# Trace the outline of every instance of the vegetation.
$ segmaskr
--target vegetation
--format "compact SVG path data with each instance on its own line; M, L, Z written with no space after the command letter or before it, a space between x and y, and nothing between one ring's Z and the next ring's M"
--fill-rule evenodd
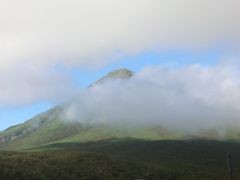
M128 128L124 125L114 126L107 126L85 127L80 124L74 123L65 123L57 118L48 122L34 132L27 132L12 140L2 142L0 145L6 150L22 151L22 153L18 152L10 152L14 155L8 156L3 155L10 158L0 159L1 165L4 170L0 177L4 177L7 179L13 179L19 177L23 179L54 179L67 178L63 174L68 174L68 179L95 179L129 179L134 179L137 174L141 176L136 178L155 179L174 179L178 180L197 179L215 180L228 179L226 157L226 153L229 152L232 158L233 178L240 179L240 159L239 132L238 128L227 126L225 136L220 136L213 130L206 132L200 132L198 137L187 136L173 131L168 131L160 127L148 127ZM91 157L85 156L90 158L87 164L74 164L76 169L70 170L73 167L62 159L63 157L82 152L92 152ZM106 158L105 165L106 174L99 174L94 164L98 164L97 160L90 160L96 155L92 153L99 153ZM36 159L52 153L57 155L51 155L55 158L44 159L48 162L40 161L32 161L32 154ZM122 172L126 172L125 175L119 174L117 170L111 168L113 164L118 164ZM150 168L154 175L159 177L147 176L150 174L144 174L146 168ZM129 166L123 163L129 163L133 163L134 168L126 169L125 168ZM33 162L31 169L26 165L28 160ZM89 174L86 168L88 165L93 167ZM54 163L51 168L45 165L53 161ZM77 169L82 169L83 175L78 173ZM53 170L57 171L55 175L50 175ZM140 171L132 171L135 168ZM58 165L63 163L63 167ZM7 151L1 153L10 153ZM13 175L7 175L8 172ZM24 165L20 164L24 161ZM45 170L48 167L49 171ZM14 168L14 173L11 172Z
M159 179L159 180L167 178L158 167L150 165L123 161L112 158L102 155L94 153L84 152L59 152L53 153L49 152L43 153L25 153L4 151L0 153L0 174L1 180L18 180L22 179L27 180L51 180L55 179L60 180L98 180L102 179L104 180L111 179L120 180L124 179L128 180L139 179Z
M240 179L240 148L239 143L209 140L161 140L153 141L139 140L128 138L123 139L108 139L96 141L92 141L83 143L55 143L24 150L29 152L18 152L4 151L0 152L0 166L1 170L0 175L1 179L93 179L146 179L193 180L191 179L222 180L227 179L228 175L226 155L228 151L231 155L232 166L234 179Z
M156 166L162 171L166 178L179 180L196 179L216 180L227 179L228 175L227 166L226 153L229 152L232 158L232 166L234 179L240 179L240 147L238 142L230 142L210 140L161 140L153 141L139 140L128 138L123 139L108 139L96 141L92 141L83 143L72 142L66 143L56 143L30 149L25 150L28 151L53 151L57 152L62 151L62 152L77 151L90 151L99 153L123 160L131 161Z

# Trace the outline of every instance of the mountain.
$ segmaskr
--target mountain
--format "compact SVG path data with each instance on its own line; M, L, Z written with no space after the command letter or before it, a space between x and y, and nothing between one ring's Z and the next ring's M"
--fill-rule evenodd
M46 168L44 163L38 159L43 159L42 155L38 153L47 152L67 152L53 160L64 164L68 159L72 159L70 152L76 151L81 152L86 151L94 153L82 158L86 159L98 157L95 153L101 153L101 158L106 158L109 160L103 162L105 168L114 161L118 166L111 176L112 178L114 173L126 171L124 163L118 159L140 163L141 168L136 164L132 165L137 168L145 169L149 172L147 177L151 177L151 172L155 169L151 166L157 167L157 169L161 169L161 173L155 172L160 175L164 174L165 179L227 179L228 175L227 173L226 154L227 152L231 153L235 179L240 179L240 148L239 144L240 134L240 128L229 126L225 126L225 136L221 135L214 129L203 131L197 136L187 136L176 131L172 131L165 129L160 126L150 126L129 127L125 124L121 124L112 126L105 125L91 126L84 126L77 122L67 122L62 120L64 109L60 106L56 106L42 113L23 123L10 127L4 131L0 132L0 159L9 158L9 162L5 159L2 164L0 163L0 167L11 167L7 170L5 176L12 168L16 168L15 164L20 164L19 162L31 163L32 160L38 162L40 169ZM114 79L121 78L128 79L134 76L134 72L126 69L119 69L109 73L88 87L89 89L96 84L100 84L104 83L109 79ZM5 151L22 151L21 153L17 152L8 152L12 155L6 155ZM87 165L91 164L95 167L94 163L99 162L95 160ZM50 163L50 160L46 159L46 164ZM59 159L62 155L65 159ZM149 164L152 168L147 168ZM56 168L54 165L50 168ZM90 170L93 174L93 169ZM35 154L32 152L39 152ZM72 171L68 169L65 171ZM2 154L1 150L4 150ZM118 160L112 158L117 158Z
M7 150L22 150L38 146L57 141L64 139L71 138L75 135L77 137L79 133L86 133L86 127L83 127L80 123L74 122L64 123L61 118L63 112L63 108L61 106L57 106L52 108L47 111L42 113L23 123L18 125L12 126L5 130L0 133L0 149ZM105 83L108 79L115 79L119 78L128 79L134 75L134 72L127 69L119 69L111 72L97 81L92 84L87 88L90 88L97 84L101 84ZM86 136L90 133L92 128L88 128ZM97 138L99 134L95 133L97 134L93 138ZM82 139L85 140L82 135L81 136Z
M236 127L230 127L232 126L225 127L225 136L222 136L214 129L202 132L198 137L193 137L184 135L176 131L171 131L164 129L160 126L149 126L130 128L123 124L121 125L109 126L105 125L93 126L84 126L77 122L69 122L63 121L63 107L59 106L55 106L47 111L42 113L23 123L8 128L0 133L0 150L28 151L29 150L39 151L50 150L58 150L59 147L48 148L44 149L43 147L49 147L53 144L61 146L61 144L69 143L96 142L104 141L113 142L128 138L132 139L153 140L186 140L194 138L200 139L221 140L221 141L230 140L238 141L240 138L240 130ZM120 78L127 79L131 78L135 73L127 69L119 69L109 73L92 84L87 88L90 88L96 84L104 84L107 80ZM59 149L69 148L65 146Z

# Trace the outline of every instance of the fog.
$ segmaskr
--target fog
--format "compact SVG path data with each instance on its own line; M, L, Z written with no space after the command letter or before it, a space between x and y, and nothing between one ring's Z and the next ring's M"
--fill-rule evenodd
M105 124L109 125L126 124L130 126L149 125L160 125L167 128L176 129L192 132L201 129L221 128L228 124L240 126L240 106L239 102L240 98L240 83L238 73L230 68L218 66L212 67L203 67L200 65L190 65L188 66L183 66L179 68L163 66L149 66L144 68L128 80L122 79L108 81L104 84L92 86L94 87L82 91L70 103L64 105L65 111L64 119L67 121L76 121L86 125L92 125Z

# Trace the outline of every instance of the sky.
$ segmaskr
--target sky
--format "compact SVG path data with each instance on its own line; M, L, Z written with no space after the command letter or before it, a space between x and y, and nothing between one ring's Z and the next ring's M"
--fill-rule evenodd
M126 68L139 73L131 82L140 88L149 84L150 89L146 89L146 93L152 93L152 89L156 89L154 96L148 99L137 93L134 97L148 103L156 104L153 97L164 98L166 103L156 105L165 106L168 102L174 104L166 112L180 108L176 104L188 100L186 107L193 107L197 109L201 106L202 111L196 111L195 116L201 112L205 112L208 107L216 109L216 116L210 113L209 117L215 118L222 115L221 124L231 118L235 123L239 111L237 103L239 86L240 28L239 13L240 1L236 0L146 0L104 0L100 1L94 0L85 1L79 0L38 0L32 1L28 0L16 1L0 1L0 132L10 126L21 123L46 110L73 97L81 97L86 87L111 71L120 68ZM118 83L107 84L105 88L110 88L110 94L124 84ZM184 86L184 90L189 96L177 100L171 97L181 97L179 86ZM130 88L129 94L120 93L113 96L128 97L134 92L138 92L138 89ZM155 76L161 79L156 86L152 84ZM161 92L166 94L166 89L174 95L162 97ZM102 93L102 98L107 96L101 88L94 93ZM223 97L219 107L216 99ZM109 98L109 104L117 101L113 98ZM171 86L166 80L172 81L177 79ZM183 114L183 118L189 119L193 116L185 117L187 113ZM193 103L196 99L200 99L201 103ZM111 118L111 114L104 114L106 118ZM224 108L227 104L231 104L230 109ZM155 113L153 119L162 115ZM86 117L82 114L74 114L74 119L76 115ZM86 98L94 92L88 92ZM85 111L96 110L90 108ZM104 100L98 102L99 106ZM77 104L73 109L79 108ZM150 114L153 110L147 110ZM195 83L200 84L199 88ZM218 112L228 112L223 114Z

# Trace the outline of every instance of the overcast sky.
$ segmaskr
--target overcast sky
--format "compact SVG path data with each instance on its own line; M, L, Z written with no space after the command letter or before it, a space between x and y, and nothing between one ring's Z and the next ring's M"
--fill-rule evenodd
M224 72L233 73L228 81L234 82L234 91L238 90L238 74L240 51L240 10L240 1L236 0L154 0L104 0L100 1L94 0L85 1L79 0L38 0L32 1L28 0L0 1L0 131L11 125L23 122L34 115L79 93L79 89L82 89L110 71L119 68L128 68L135 71L140 71L151 65L155 66L164 65L170 68L175 69L187 66L191 67L197 64L202 68L220 68L221 71L211 71L218 74ZM215 84L210 75L206 82L217 88L219 84ZM233 93L231 98L235 100L239 96ZM178 76L180 82L183 77ZM193 74L201 73L197 71ZM204 98L204 92L201 97Z

